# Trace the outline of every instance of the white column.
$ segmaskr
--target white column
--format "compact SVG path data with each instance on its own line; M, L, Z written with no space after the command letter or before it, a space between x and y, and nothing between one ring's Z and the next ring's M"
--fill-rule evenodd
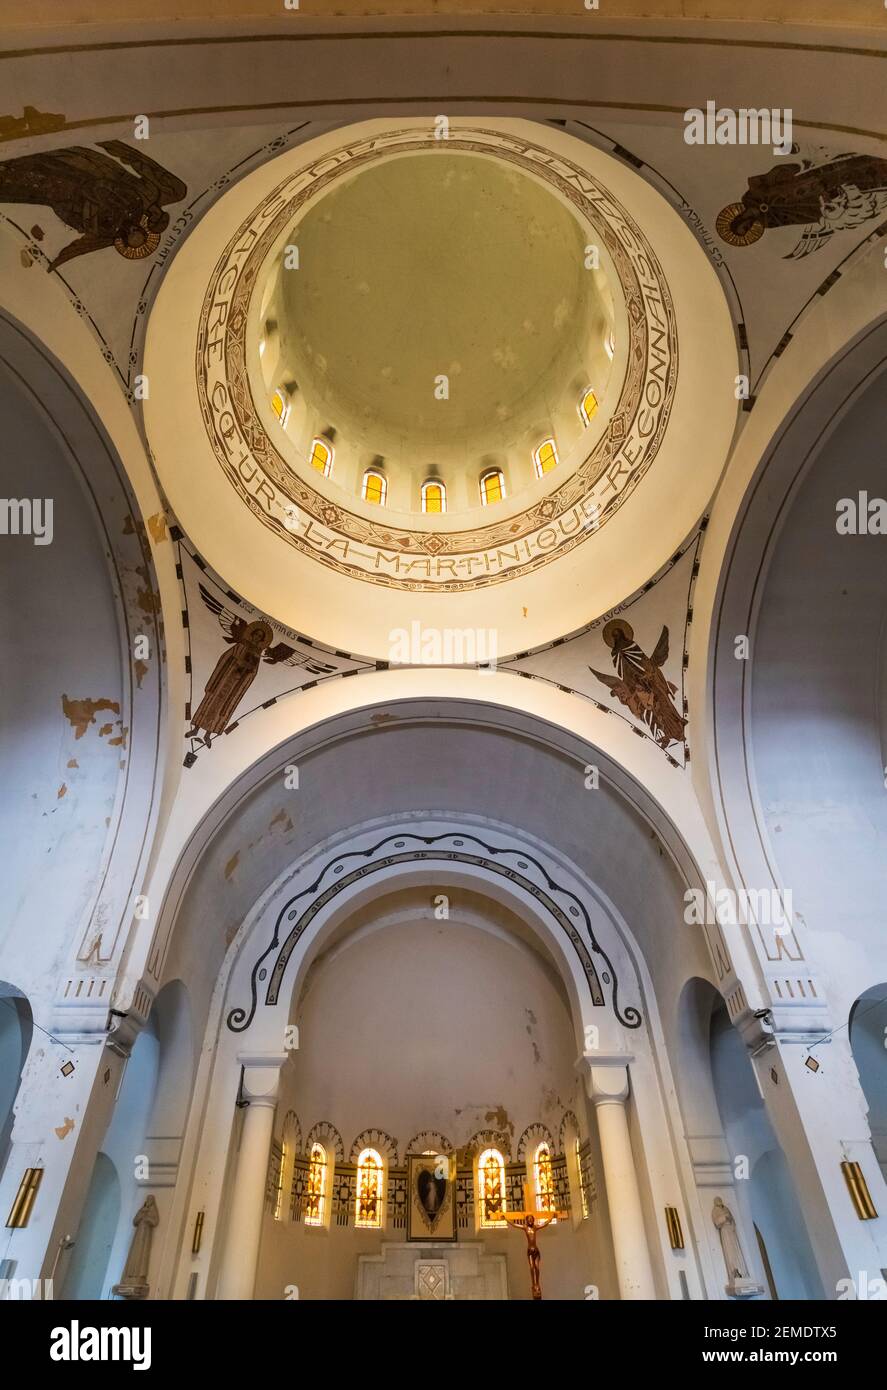
M629 1129L626 1105L629 1093L628 1068L624 1065L590 1066L589 1073L589 1090L596 1112L620 1295L623 1300L655 1299L656 1295Z
M243 1054L237 1059L244 1068L240 1099L246 1103L232 1187L227 1232L218 1283L217 1298L221 1300L251 1300L253 1295L258 1260L267 1173L281 1066L287 1059L287 1054Z

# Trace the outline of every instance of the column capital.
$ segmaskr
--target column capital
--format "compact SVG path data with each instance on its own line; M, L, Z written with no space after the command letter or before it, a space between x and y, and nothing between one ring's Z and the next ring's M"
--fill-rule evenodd
M273 1108L276 1104L278 1095L280 1070L290 1055L286 1052L274 1053L251 1053L239 1053L237 1059L243 1069L240 1090L241 1100L250 1105L269 1106Z
M630 1092L628 1065L633 1059L632 1054L618 1053L616 1054L586 1054L581 1060L585 1067L587 1093L595 1106L611 1103L625 1104Z

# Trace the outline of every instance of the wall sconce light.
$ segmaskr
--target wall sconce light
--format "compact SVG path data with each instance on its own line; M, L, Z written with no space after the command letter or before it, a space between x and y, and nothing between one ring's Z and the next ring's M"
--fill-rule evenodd
M23 1228L27 1225L42 1178L44 1168L26 1168L6 1223L7 1228Z
M860 1220L867 1220L876 1218L878 1214L875 1208L863 1173L860 1164L854 1161L843 1161L840 1166L852 1200L858 1216Z
M670 1245L673 1250L681 1250L685 1248L681 1223L678 1209L668 1205L665 1209L666 1224Z
M196 1216L192 1244L192 1253L196 1255L200 1252L205 1215L204 1210L199 1210Z

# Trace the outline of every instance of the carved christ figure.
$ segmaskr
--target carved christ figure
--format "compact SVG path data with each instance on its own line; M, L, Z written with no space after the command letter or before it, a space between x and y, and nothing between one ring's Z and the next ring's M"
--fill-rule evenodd
M530 1273L532 1299L542 1300L541 1281L541 1255L537 1241L538 1231L555 1221L560 1213L541 1216L532 1212L523 1212L515 1213L503 1212L500 1216L512 1226L524 1230L527 1242L527 1257Z

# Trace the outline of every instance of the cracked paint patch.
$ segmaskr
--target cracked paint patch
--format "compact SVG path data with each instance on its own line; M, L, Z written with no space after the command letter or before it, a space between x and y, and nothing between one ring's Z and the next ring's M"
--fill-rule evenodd
M63 693L61 697L64 714L75 730L75 740L83 737L89 726L95 723L95 716L98 711L109 710L116 714L120 712L119 702L104 698L98 699L70 699ZM108 725L108 731L114 726Z
M60 786L57 792L57 799L61 799L66 795L67 791L67 785L63 782Z
M63 1125L54 1128L57 1137L61 1140L65 1138L74 1128L74 1119L66 1116Z
M272 819L269 825L269 830L273 829L276 824L282 824L286 832L294 829L292 820L288 813L282 808Z
M68 768L78 768L79 764L77 759L72 757L68 760L67 765Z
M134 664L134 669L137 686L140 690L142 682L149 669L147 663L142 660L136 660Z
M238 849L226 864L224 870L224 876L229 882L239 863L240 857L240 852Z

